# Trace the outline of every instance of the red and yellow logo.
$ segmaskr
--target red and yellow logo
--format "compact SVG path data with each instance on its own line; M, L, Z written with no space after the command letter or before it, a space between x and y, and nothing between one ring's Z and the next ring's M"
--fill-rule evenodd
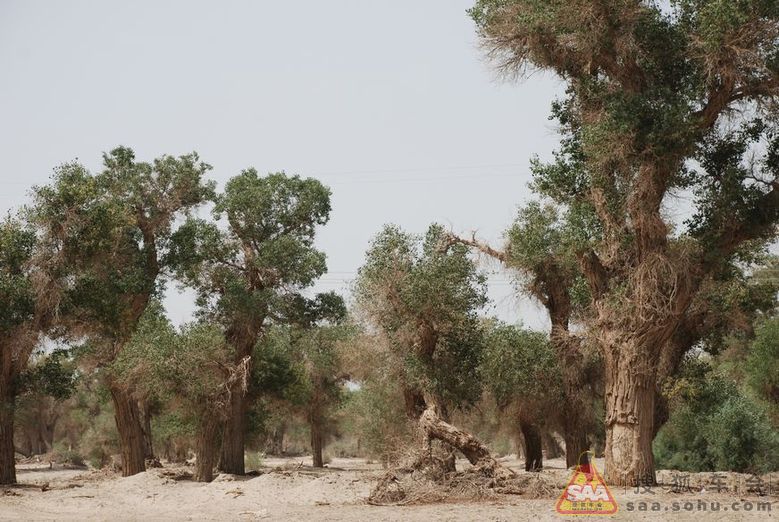
M618 512L618 505L605 482L586 452L581 457L567 486L560 496L556 506L557 513L563 515L610 515Z

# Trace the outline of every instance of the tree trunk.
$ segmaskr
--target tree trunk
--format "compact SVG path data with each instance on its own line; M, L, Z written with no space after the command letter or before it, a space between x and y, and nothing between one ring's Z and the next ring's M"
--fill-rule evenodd
M244 457L246 422L246 402L244 393L240 390L234 390L231 396L230 403L228 407L228 415L224 427L219 466L220 471L231 474L240 475L245 475L245 470Z
M543 466L542 443L541 436L538 427L534 424L525 419L520 419L520 429L523 435L525 451L525 471L540 471Z
M656 367L651 357L652 352L651 347L636 344L621 347L608 347L605 351L606 375L605 392L606 420L605 476L609 485L621 486L652 485L656 483L652 444L654 433Z
M546 451L545 455L547 459L552 459L561 457L563 454L563 450L551 431L545 430L542 435L543 445Z
M564 438L566 450L566 467L571 468L579 464L583 454L589 450L589 443L586 435L582 429L573 429L566 432Z
M144 438L141 414L138 403L127 390L115 384L109 384L115 410L115 419L120 441L122 456L122 474L126 477L145 471L145 461Z
M268 453L272 455L283 455L284 451L284 438L286 430L286 421L282 421L277 424L272 433L270 443L268 446Z
M408 418L414 421L417 421L427 407L423 392L417 389L413 389L404 387L403 394L404 392L404 399L405 411Z
M196 449L197 454L196 465L195 480L199 482L211 482L213 479L213 473L216 462L218 447L218 443L219 423L212 418L214 417L208 415L202 421L197 434Z
M474 436L443 421L439 418L434 408L429 408L420 416L419 424L428 444L431 439L437 439L459 450L469 461L472 465L486 475L501 480L509 479L515 477L514 472L498 463L492 456L487 447Z
M318 468L324 467L323 456L323 439L322 430L319 422L313 421L310 426L311 432L311 444L313 459L313 467Z
M0 374L0 485L12 484L16 484L15 463L14 436L14 413L15 399L12 387L11 377L3 371ZM5 369L0 368L0 371Z
M145 401L141 401L139 404L139 408L141 412L142 420L143 439L144 451L144 456L146 460L155 460L152 435L151 424L152 415L149 403Z

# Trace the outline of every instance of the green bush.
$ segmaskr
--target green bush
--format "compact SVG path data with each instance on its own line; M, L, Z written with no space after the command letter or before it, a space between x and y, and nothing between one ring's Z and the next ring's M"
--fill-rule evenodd
M725 470L741 472L764 472L779 469L779 436L773 429L769 418L762 404L746 394L724 376L710 370L700 374L700 361L695 363L697 375L692 376L683 374L672 398L672 413L667 423L660 431L654 442L655 457L659 467L687 471L706 471Z

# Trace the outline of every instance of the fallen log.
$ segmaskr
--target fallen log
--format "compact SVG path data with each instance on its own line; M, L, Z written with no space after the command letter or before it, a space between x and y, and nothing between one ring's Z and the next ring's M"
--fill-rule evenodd
M455 448L462 453L475 468L485 476L493 478L497 481L510 479L516 476L514 472L500 464L491 454L488 448L474 436L440 419L437 414L434 407L428 407L419 418L419 425L428 446L432 439L440 440Z

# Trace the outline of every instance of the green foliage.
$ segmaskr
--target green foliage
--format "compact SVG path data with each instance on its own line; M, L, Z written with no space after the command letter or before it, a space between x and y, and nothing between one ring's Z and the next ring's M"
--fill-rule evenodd
M518 75L531 68L555 72L566 84L566 97L553 105L553 117L561 123L562 145L552 164L533 163L534 189L564 208L590 207L597 212L599 239L593 246L598 254L629 272L643 241L653 234L666 240L671 227L663 226L661 207L667 195L680 188L694 192L696 215L688 224L688 233L700 246L700 250L689 249L712 266L729 259L745 241L770 239L779 216L779 206L770 194L777 175L776 100L779 95L779 51L775 45L779 30L779 4L772 0L715 1L701 0L674 0L669 7L661 2L614 2L607 5L595 1L477 0L470 12L481 39L500 71Z
M201 162L195 153L179 157L164 156L151 163L137 162L131 149L119 147L104 155L104 170L94 175L77 163L66 164L57 169L51 184L34 188L34 204L30 211L31 217L42 231L43 255L40 262L66 282L61 289L60 306L68 319L69 334L81 333L120 343L129 339L149 300L161 292L162 278L167 268L163 261L176 219L210 198L213 192L213 182L206 182L204 177L210 166Z
M398 382L387 379L373 379L362 384L358 391L351 392L345 410L352 422L351 429L359 438L362 450L368 456L379 459L384 464L397 463L403 456L404 448L414 444L416 432L415 428L407 418L404 409L401 390Z
M254 169L249 169L228 181L223 194L216 197L214 219L226 218L228 229L223 231L217 224L191 218L173 235L171 251L167 259L183 282L197 289L203 314L228 327L237 323L254 324L253 331L270 315L283 312L290 291L308 286L326 270L325 255L313 247L315 228L327 222L330 209L329 190L316 180L278 173L260 177Z
M59 400L68 399L76 390L77 376L75 367L68 350L55 350L50 353L39 356L33 365L22 372L19 378L19 393L31 393L41 396L49 396Z
M562 396L561 370L555 353L546 334L523 329L517 326L500 323L492 323L489 328L481 368L484 380L499 406L506 406L516 401L545 405L552 409Z
M746 395L728 378L711 369L710 364L697 358L690 358L685 364L679 377L671 388L666 390L671 400L671 417L659 432L654 444L655 456L660 467L690 471L703 471L726 470L745 472L764 472L779 469L779 437L771 425L762 406Z
M373 241L366 255L366 262L360 270L356 287L357 301L368 317L385 335L400 366L393 370L401 372L403 381L412 388L425 389L454 405L468 404L477 400L480 394L480 385L476 371L483 342L476 311L486 303L485 277L477 271L468 254L468 247L458 244L446 245L444 229L439 225L432 225L424 238L409 235L392 226L387 226Z
M139 394L152 398L164 390L169 391L181 408L179 412L196 420L203 415L218 415L223 412L214 409L216 403L223 401L228 379L235 369L232 349L227 345L221 329L213 325L202 323L186 324L178 333L168 321L160 302L153 302L142 317L135 334L111 366L111 371L124 376L125 382L137 390Z
M773 317L759 325L746 362L746 368L748 384L757 395L769 403L772 409L776 421L775 425L779 425L779 318Z
M0 224L0 336L6 336L15 328L32 320L35 310L35 298L31 280L29 264L31 260L36 242L35 233L33 229L21 221L8 216Z

